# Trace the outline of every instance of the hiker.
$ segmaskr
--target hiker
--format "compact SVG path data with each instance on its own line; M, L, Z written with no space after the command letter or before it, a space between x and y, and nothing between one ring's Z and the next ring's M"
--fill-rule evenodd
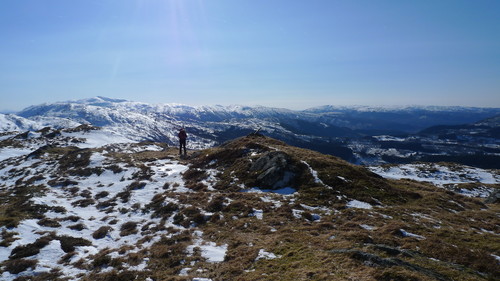
M180 146L179 147L179 154L182 155L182 150L184 147L184 155L186 155L186 142L187 136L186 132L184 128L181 128L178 134Z

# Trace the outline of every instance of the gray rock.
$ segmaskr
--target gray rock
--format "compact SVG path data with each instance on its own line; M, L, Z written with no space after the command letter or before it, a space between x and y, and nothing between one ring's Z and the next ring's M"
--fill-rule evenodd
M489 197L486 198L485 203L490 204L500 203L500 189L497 189L491 193Z
M250 172L254 172L256 175L256 183L262 187L271 188L273 189L286 187L290 185L295 177L294 166L290 157L285 153L278 151L273 151L265 154L256 160L250 167Z

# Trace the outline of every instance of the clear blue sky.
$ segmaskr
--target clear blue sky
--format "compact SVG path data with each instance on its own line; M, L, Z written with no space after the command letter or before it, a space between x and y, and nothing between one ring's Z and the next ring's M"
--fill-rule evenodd
M261 105L299 109L320 105L454 105L500 107L500 0L379 0L375 1L295 0L2 0L0 7L0 110L18 110L34 104L102 96L154 103L219 104Z

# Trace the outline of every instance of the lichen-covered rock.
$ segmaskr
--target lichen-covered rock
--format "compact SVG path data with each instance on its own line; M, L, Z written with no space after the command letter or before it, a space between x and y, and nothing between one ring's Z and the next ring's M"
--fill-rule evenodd
M265 154L256 160L250 167L250 171L256 173L256 183L262 187L271 188L280 188L289 186L295 177L294 166L290 156L283 152L277 151L272 151Z

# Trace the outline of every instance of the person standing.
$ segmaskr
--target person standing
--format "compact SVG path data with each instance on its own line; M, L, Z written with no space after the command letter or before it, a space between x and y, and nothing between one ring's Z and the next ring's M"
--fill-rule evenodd
M182 155L182 149L184 149L184 155L186 155L186 146L187 134L184 128L181 128L178 134L180 146L179 147L179 154Z

